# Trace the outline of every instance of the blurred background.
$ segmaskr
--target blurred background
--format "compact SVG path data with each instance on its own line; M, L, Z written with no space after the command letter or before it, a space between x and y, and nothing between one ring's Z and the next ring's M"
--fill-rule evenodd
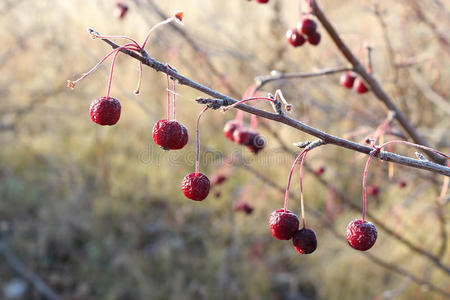
M0 5L0 98L0 299L52 299L52 292L62 299L445 299L450 291L450 252L448 245L450 206L443 176L374 160L367 179L374 190L368 198L369 220L375 222L380 236L368 255L351 249L344 238L347 222L361 216L362 172L367 156L333 146L320 147L308 155L304 182L307 224L317 233L318 249L311 255L298 255L291 242L273 239L268 226L268 214L283 206L283 192L296 150L291 143L313 139L312 137L277 123L259 120L259 132L266 140L266 148L256 155L224 138L222 133L225 122L235 117L235 112L208 111L201 120L201 171L213 179L222 174L226 181L214 185L207 199L197 203L184 198L180 189L181 178L195 169L195 120L202 107L192 101L202 93L178 85L177 119L189 128L190 142L183 150L165 152L152 142L152 125L166 115L166 76L144 67L141 95L133 95L138 76L138 62L122 53L118 56L111 94L122 102L122 116L117 125L111 127L95 125L88 116L90 102L106 93L110 59L73 90L66 88L66 80L75 79L95 65L111 48L100 40L92 40L86 30L89 26L106 35L126 35L142 42L149 28L177 11L185 11L184 26L169 23L153 33L146 48L150 55L198 82L239 99L257 76L278 72L309 72L348 65L320 25L321 43L315 47L310 45L294 48L287 43L284 32L297 24L299 1L270 0L266 5L254 1L182 0L132 0L120 2L129 8L124 14L114 1L1 0ZM440 0L370 1L318 1L353 53L366 62L364 44L372 46L373 74L430 145L446 153L450 152L449 65L449 2ZM291 116L323 131L361 143L381 125L389 112L371 93L360 95L339 85L340 73L328 76L274 82L264 86L261 95L280 89L294 108ZM298 172L294 172L289 209L300 214ZM402 138L402 130L395 121L379 139ZM414 150L395 145L393 151L414 157ZM256 107L272 110L267 103L259 102ZM250 117L245 114L245 122L250 127Z

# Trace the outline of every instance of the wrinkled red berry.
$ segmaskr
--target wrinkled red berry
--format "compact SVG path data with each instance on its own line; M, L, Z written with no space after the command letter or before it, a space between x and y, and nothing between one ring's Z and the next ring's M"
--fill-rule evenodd
M201 173L190 173L183 178L182 185L182 190L185 196L190 199L196 201L202 201L208 196L210 188L210 182L207 176Z
M264 4L269 2L269 0L257 0L258 3Z
M232 141L234 141L233 136L234 131L239 127L239 122L235 121L236 120L231 120L226 123L224 127L224 134L226 138Z
M120 102L116 99L111 97L107 98L108 97L101 97L96 99L91 103L90 110L90 116L92 121L98 124L103 125L113 125L117 123L120 118L121 110L121 106Z
M378 196L379 192L379 187L376 185L371 185L367 187L367 191L369 195L374 196Z
M286 37L291 45L295 47L302 46L306 41L305 37L300 33L299 33L297 29L291 29L286 32Z
M173 120L167 120L163 119L165 120L160 120L154 125L153 130L153 138L156 144L167 150L175 150L183 148L187 144L188 140L188 132L185 126L177 121Z
M315 21L311 19L305 19L301 21L300 21L298 25L298 29L304 34L308 36L309 36L313 35L316 31L317 25Z
M363 94L368 92L369 90L363 81L359 78L357 78L354 83L354 87L355 91L359 94Z
M254 132L250 132L250 139L248 144L247 147L252 153L256 154L260 151L265 147L265 141L259 134Z
M247 214L251 214L252 213L254 209L252 205L244 201L238 201L233 205L233 209L236 211L242 211Z
M315 46L319 44L321 40L321 36L320 33L316 32L307 37L308 44L309 42L310 44Z
M294 234L293 239L293 244L297 251L301 254L309 254L315 251L317 247L317 240L315 232L313 230L306 228L301 228L303 229L299 230Z
M378 233L376 227L371 223L366 221L358 220L354 220L349 223L347 227L346 234L347 240L350 246L356 250L365 251L371 248L375 244L377 237Z
M241 127L241 128L236 129L233 134L233 139L237 144L242 145L248 145L250 141L251 135L250 131Z
M356 77L356 76L353 72L349 71L341 76L340 82L342 86L348 89L350 89L353 87Z
M398 186L401 188L405 188L407 186L407 182L403 180L398 182Z
M212 186L219 185L226 181L229 178L225 175L220 173L212 176L211 180L211 184Z
M269 224L272 235L276 238L280 240L288 240L292 238L295 233L298 229L299 225L299 220L297 216L291 212L287 210L282 209L278 209L270 214Z

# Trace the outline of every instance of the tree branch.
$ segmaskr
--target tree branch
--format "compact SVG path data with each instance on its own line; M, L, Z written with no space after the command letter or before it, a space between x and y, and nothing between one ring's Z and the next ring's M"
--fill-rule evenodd
M296 129L314 136L322 140L328 144L331 144L369 155L373 148L334 136L307 125L294 119L288 117L284 114L278 114L272 113L243 104L238 104L236 108L246 112L252 114L271 120L282 123ZM173 69L151 57L144 49L141 49L141 55L127 49L121 49L120 51L140 61L145 65L150 67L157 71L165 73L177 80L179 84L187 86L218 99L209 99L209 104L213 105L228 106L239 101L220 93L192 80ZM435 172L448 176L450 176L450 168L433 162L415 159L383 151L379 151L374 156L381 160L397 163L408 166ZM114 48L118 48L119 45L107 39L101 39ZM89 29L90 33L95 32L93 29Z

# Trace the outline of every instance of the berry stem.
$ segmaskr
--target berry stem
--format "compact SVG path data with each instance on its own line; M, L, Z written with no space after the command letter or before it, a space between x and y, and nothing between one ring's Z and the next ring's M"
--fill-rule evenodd
M258 123L257 116L252 114L251 117L251 129L256 131L258 127Z
M135 91L134 92L137 96L140 92L141 84L142 80L143 70L142 62L139 62L139 75L137 87Z
M306 227L304 204L303 185L303 169L304 161L308 152L306 150L302 158L300 166L300 186L301 204L301 211L303 226L303 228L307 228Z
M382 148L376 148L370 152L370 154L365 166L363 178L363 219L362 217L363 222L365 222L366 212L366 187L368 170L370 162L374 154L378 152L377 151L381 149Z
M163 25L167 24L177 19L173 16L153 26L149 31L141 47L143 49L144 49L150 37L151 33L159 27Z
M173 94L173 120L176 120L176 80L173 80L173 92L172 90Z
M200 140L199 127L199 123L200 119L203 114L208 108L208 106L204 106L206 107L199 113L196 124L196 159L195 174L197 175L199 172L199 167L200 149Z
M114 54L113 60L111 65L111 69L110 72L108 86L106 96L106 98L109 98L110 96L111 87L112 83L113 73L116 60L117 57L120 51L116 51L115 56Z
M285 194L284 209L285 213L287 210L288 202L290 186L291 181L293 173L294 170L296 165L300 159L307 150L306 149L302 151L295 160L291 168L290 175L289 173L288 181Z
M135 40L129 37L125 36L111 35L113 36L106 36L100 35L94 31L91 31L91 37L94 39L98 38L103 39L124 39L132 42L132 45L136 48L132 50L139 51L141 47L139 45Z
M311 11L311 0L307 0L308 7L307 8L307 17L310 17Z
M263 97L252 97L250 98L244 99L234 103L234 104L227 106L222 108L223 111L226 111L238 105L245 103L249 101L258 100L264 100L272 102L276 103L275 102L275 100L269 98Z
M239 110L238 110L236 114L235 120L238 122L241 127L242 125L244 116L243 111Z
M166 72L167 90L167 120L170 120L170 106L171 102L170 93L170 85L169 72L167 64L166 66L167 72Z

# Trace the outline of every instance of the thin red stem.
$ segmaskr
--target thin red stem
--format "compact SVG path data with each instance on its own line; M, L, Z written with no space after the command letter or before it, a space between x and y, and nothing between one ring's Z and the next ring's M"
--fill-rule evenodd
M264 100L272 102L275 102L275 100L265 97L253 97L245 99L244 99L234 103L234 104L224 107L223 108L224 112L225 111L238 105L241 104L245 103L249 101L258 100Z
M137 87L134 93L136 94L136 95L140 93L141 84L142 80L143 70L142 62L139 62L139 75Z
M243 111L239 110L238 110L236 114L235 120L236 120L241 126L243 122L244 115Z
M111 65L111 69L110 72L108 86L106 96L106 98L109 98L110 96L111 87L112 83L113 73L116 60L117 57L120 51L116 51L115 56L114 54L113 60Z
M366 187L368 170L370 163L371 160L373 156L379 149L380 148L377 148L371 152L365 166L363 178L363 218L363 222L365 221L366 213Z
M311 0L309 0L307 1L308 5L307 17L310 17L311 11Z
M170 103L171 105L170 98L170 84L169 73L168 66L166 66L167 72L166 71L167 87L167 116L167 120L170 120Z
M199 168L200 150L200 140L199 127L199 123L200 119L203 114L208 108L208 106L204 106L206 107L199 113L196 124L196 151L197 151L196 155L196 159L195 174L197 175L199 172Z
M171 22L176 18L173 17L171 17L153 26L149 31L141 47L143 49L144 49L149 39L151 34L154 30L158 28L158 27Z
M256 131L258 127L258 123L257 116L252 114L251 117L251 129L255 131Z
M301 204L301 211L303 226L303 228L306 228L305 213L304 204L303 185L303 169L304 161L307 155L308 151L305 151L300 164L300 186Z
M288 181L285 194L284 209L284 211L287 211L288 202L290 186L291 181L293 173L294 170L296 165L300 159L307 150L303 150L298 156L294 162L291 168L290 175L289 173Z
M176 80L173 80L173 120L176 120Z
M140 48L140 47L138 43L133 39L129 37L125 36L111 35L113 36L106 36L100 35L94 32L91 33L92 38L109 39L124 39L132 42L132 43L136 48L138 52Z

